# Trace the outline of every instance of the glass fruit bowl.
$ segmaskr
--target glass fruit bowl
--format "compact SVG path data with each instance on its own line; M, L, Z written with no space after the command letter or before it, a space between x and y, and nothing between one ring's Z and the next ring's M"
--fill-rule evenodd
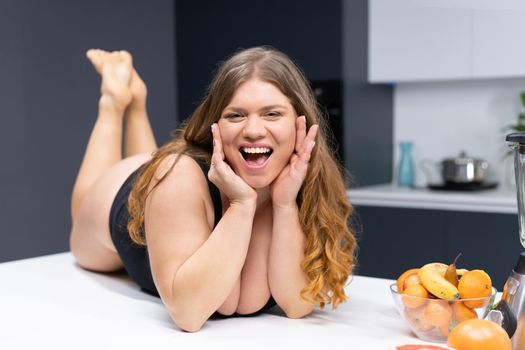
M389 287L397 309L401 316L406 322L417 337L425 341L436 342L446 342L450 331L458 324L466 320L473 318L484 318L490 309L490 307L494 302L497 291L494 287L490 296L480 298L462 299L451 301L434 298L425 298L406 295L398 293L396 282Z

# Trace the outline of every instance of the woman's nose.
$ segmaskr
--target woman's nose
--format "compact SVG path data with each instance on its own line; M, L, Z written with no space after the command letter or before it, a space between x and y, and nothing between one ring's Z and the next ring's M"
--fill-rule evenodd
M243 136L250 139L256 139L264 137L266 134L266 128L263 119L258 116L248 116L246 123L243 130Z

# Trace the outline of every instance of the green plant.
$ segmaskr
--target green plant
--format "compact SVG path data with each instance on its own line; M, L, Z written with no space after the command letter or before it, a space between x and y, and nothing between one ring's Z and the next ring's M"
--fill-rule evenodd
M506 129L510 131L521 132L525 132L525 112L522 112L518 114L517 123L512 125L509 125ZM520 95L522 106L525 110L525 92L521 92Z
M518 115L516 124L514 124L508 125L503 128L503 132L507 133L512 132L525 132L525 92L521 92L520 94L520 98L522 107L522 111ZM503 157L504 158L511 156L512 156L513 152L512 150L507 148Z

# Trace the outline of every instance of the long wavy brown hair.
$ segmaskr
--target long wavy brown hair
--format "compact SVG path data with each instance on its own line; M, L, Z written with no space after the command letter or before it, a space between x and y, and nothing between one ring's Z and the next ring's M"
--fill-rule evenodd
M321 308L330 302L334 308L347 299L343 289L355 265L356 238L348 224L353 210L346 196L346 188L342 168L333 157L325 122L325 117L318 105L310 87L301 70L284 54L270 47L256 47L238 52L220 65L203 100L190 117L176 132L173 139L155 152L150 162L143 166L133 186L129 199L128 205L131 218L128 225L130 236L134 242L140 245L147 245L143 228L146 198L155 186L165 177L167 173L153 187L151 185L159 165L171 154L184 154L200 160L210 161L212 149L211 125L219 120L222 112L228 104L238 86L253 77L272 83L289 99L297 114L306 116L307 128L315 124L320 126L316 139L316 146L313 151L305 180L299 194L299 219L306 238L302 268L310 283L301 291L301 299L319 304ZM169 170L175 165L177 158Z

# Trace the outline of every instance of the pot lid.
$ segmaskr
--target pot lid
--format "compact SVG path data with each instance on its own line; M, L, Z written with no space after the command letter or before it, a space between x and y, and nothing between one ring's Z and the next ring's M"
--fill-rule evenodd
M481 159L477 159L469 156L468 157L465 151L461 151L458 157L448 158L443 160L443 162L452 163L460 165L468 164L473 163L486 163L486 161ZM525 133L523 134L524 138L524 144L525 142Z

